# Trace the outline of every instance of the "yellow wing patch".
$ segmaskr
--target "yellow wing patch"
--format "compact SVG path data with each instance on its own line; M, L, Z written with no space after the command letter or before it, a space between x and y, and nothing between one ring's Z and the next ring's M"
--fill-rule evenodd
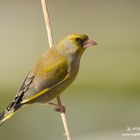
M28 98L22 101L21 100L21 104L27 103L28 102L42 95L48 91L52 89L60 84L67 79L69 75L67 75L64 79L57 84L51 87L52 88L47 88L37 93L31 97Z
M33 70L37 77L40 77L45 74L49 73L55 69L55 68L59 66L59 69L63 70L64 69L65 70L67 68L68 64L68 62L66 58L62 56L61 57L60 56L58 60L57 57L53 57L56 58L51 62L49 64L49 61L47 65L46 62L46 60L44 59L40 59L40 61L38 61L38 62L35 66Z
M14 115L14 112L11 113L4 117L1 121L3 122L10 118Z
M25 103L36 98L45 93L50 89L47 88L45 89L31 97L26 99L21 102L21 103Z

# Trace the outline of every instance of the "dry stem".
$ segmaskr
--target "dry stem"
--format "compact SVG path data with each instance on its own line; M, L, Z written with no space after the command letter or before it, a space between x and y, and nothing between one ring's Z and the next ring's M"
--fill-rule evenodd
M48 39L50 47L50 48L53 47L54 42L53 44L53 38L52 34L51 25L50 21L49 16L47 5L47 1L45 0L41 0L42 7L45 21L46 29L47 29Z
M72 139L70 133L70 132L67 121L66 116L67 115L63 112L61 112L61 116L63 123L65 131L65 134L64 134L67 138L67 140L71 140ZM58 105L62 106L61 99L59 95L57 98Z
M47 1L45 0L41 0L43 12L45 20L46 27L48 36L48 39L50 47L52 47L54 43L53 42L52 32L51 27L49 16L48 11L47 5ZM66 117L66 114L65 113L61 113L61 116L65 131L65 135L67 138L67 140L71 140L70 130L69 129ZM58 103L61 104L61 101L59 96L58 99Z

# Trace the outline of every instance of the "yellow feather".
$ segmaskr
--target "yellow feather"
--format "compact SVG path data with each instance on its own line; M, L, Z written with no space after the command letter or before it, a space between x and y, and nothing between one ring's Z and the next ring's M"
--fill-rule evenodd
M47 88L45 89L31 97L26 99L21 102L21 103L25 103L36 98L45 93L50 89Z
M7 115L7 116L2 119L2 122L6 121L8 119L13 116L14 112L11 113Z
M68 78L69 75L67 75L64 79L54 86L50 87L52 88L47 88L37 93L31 97L30 97L26 99L21 102L22 104L32 100L40 96L50 90L57 86Z

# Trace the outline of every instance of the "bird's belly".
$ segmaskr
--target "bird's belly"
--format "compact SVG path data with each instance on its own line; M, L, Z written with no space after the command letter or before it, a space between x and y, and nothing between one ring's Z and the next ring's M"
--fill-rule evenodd
M78 72L78 68L74 70L75 71L70 72L70 74L68 78L59 84L57 85L53 88L48 91L39 97L36 102L45 103L55 98L61 94L70 84L71 86L71 84L74 80Z

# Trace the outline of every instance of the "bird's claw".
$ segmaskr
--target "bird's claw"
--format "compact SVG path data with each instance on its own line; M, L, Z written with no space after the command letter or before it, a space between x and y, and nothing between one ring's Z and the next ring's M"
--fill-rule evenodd
M61 105L57 105L59 106L55 107L55 111L62 113L65 113L66 111L65 106Z

